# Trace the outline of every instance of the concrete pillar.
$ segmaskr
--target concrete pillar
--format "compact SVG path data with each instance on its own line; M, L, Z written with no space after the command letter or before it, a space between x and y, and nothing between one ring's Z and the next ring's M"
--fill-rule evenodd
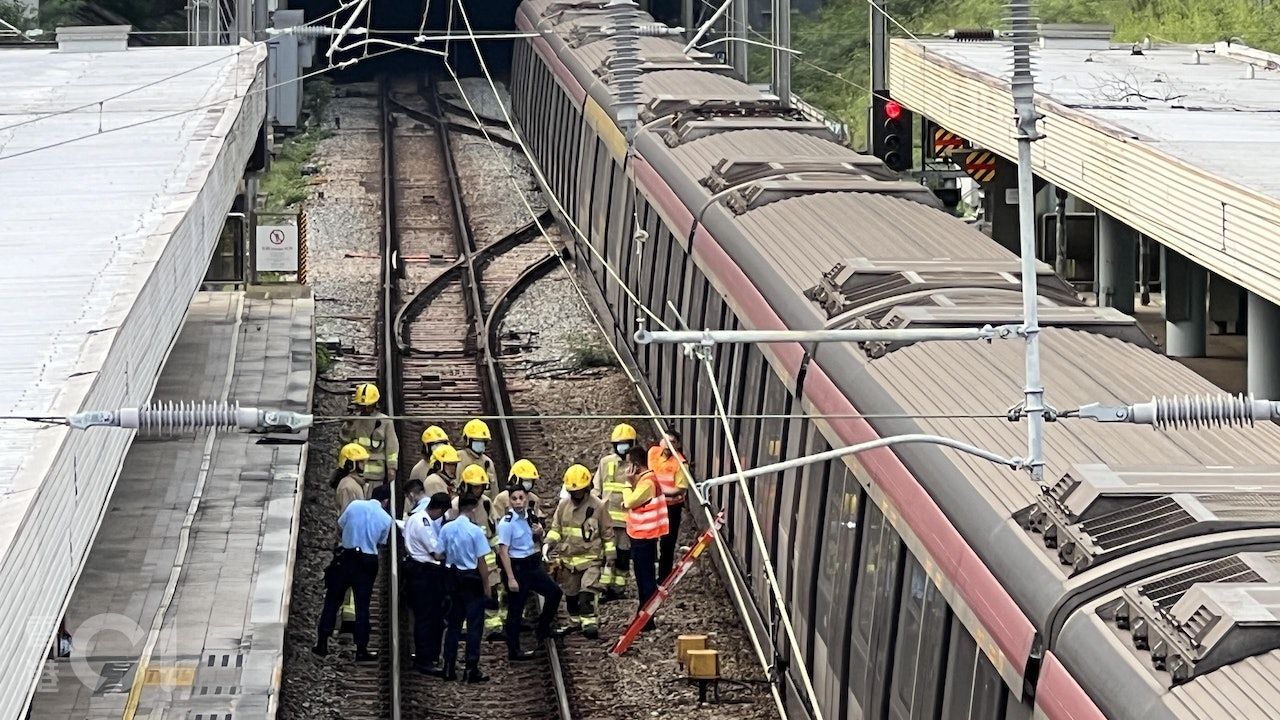
M1265 298L1249 292L1247 314L1247 382L1248 392L1259 398L1272 399L1280 397L1280 307Z
M1189 259L1173 250L1162 247L1162 264L1161 285L1164 295L1164 315L1166 322L1166 354L1172 357L1203 357L1206 353L1206 340L1207 271Z
M1135 263L1135 231L1106 213L1098 211L1098 239L1097 262L1098 305L1112 307L1129 314L1134 313Z
M1019 216L1016 194L1017 182L1017 168L1015 164L1001 157L996 157L996 173L994 179L982 185L984 196L984 215L991 224L991 236L998 243L1016 254L1020 253L1020 239Z

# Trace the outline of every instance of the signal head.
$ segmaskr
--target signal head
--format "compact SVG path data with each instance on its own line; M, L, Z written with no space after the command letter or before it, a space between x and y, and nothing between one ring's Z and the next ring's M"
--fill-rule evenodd
M897 101L891 100L886 100L884 107L884 112L886 117L890 120L897 120L902 115L903 109L901 105Z

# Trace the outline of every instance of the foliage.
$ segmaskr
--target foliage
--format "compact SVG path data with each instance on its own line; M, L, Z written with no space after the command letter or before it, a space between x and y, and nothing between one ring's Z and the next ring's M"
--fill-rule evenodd
M1137 41L1149 35L1156 42L1208 43L1234 38L1254 47L1280 53L1280 0L1037 0L1033 9L1045 23L1099 22L1115 25L1117 42ZM828 0L822 9L811 16L797 16L793 22L793 47L804 54L793 64L793 89L799 96L850 124L854 146L864 146L869 95L863 87L869 83L868 51L869 13L867 0ZM941 33L950 28L979 27L1002 27L1006 0L888 0L889 13L913 33L921 35ZM768 79L768 56L764 54L752 57L754 80ZM904 36L903 30L891 23L891 35Z
M36 15L24 3L17 0L0 0L0 20L14 26L23 31L36 27ZM1 32L10 32L6 27Z
M591 368L604 368L617 366L616 358L600 338L593 334L584 334L572 337L568 342L568 366L574 370L579 371Z
M316 343L316 363L317 375L324 375L332 369L335 363L335 359L332 351L326 344Z
M304 132L286 140L268 170L261 179L260 188L264 198L264 211L283 211L304 201L308 194L307 176L302 173L303 168L310 160L319 142L330 135L329 131L320 127L319 122L332 95L332 84L326 77L307 81L304 87L304 108L308 116L308 127Z

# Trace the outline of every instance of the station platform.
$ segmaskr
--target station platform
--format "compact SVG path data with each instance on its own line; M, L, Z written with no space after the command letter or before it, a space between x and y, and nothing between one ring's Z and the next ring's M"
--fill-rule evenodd
M137 439L133 444L66 612L66 626L73 636L72 657L47 661L30 708L30 718L161 718L208 719L273 717L278 695L301 483L306 460L305 432L286 439L236 432L208 432L176 439ZM309 412L315 355L312 299L268 298L238 292L198 293L157 384L154 399L225 399L245 405Z

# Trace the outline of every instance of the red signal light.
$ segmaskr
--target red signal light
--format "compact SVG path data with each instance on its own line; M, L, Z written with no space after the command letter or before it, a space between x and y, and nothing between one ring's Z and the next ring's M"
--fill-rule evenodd
M901 105L896 101L892 100L887 100L884 106L884 112L886 117L890 120L896 120L901 116L903 109Z

